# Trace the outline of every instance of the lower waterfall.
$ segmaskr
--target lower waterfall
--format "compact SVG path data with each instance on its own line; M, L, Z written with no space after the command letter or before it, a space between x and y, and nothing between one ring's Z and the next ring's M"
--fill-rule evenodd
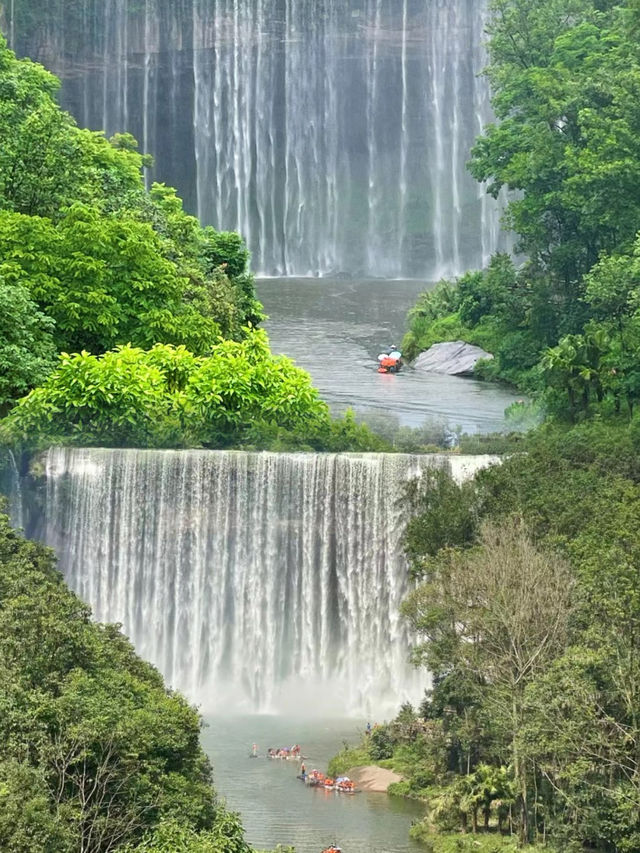
M207 710L261 712L311 710L341 714L391 712L404 698L419 699L427 680L424 672L415 672L408 661L410 638L398 610L409 585L401 545L404 512L399 500L404 482L429 466L448 467L456 478L463 479L491 462L491 457L421 456L376 454L285 454L224 451L158 451L94 449L50 449L42 458L45 483L39 514L24 507L27 529L57 550L60 567L72 588L91 606L98 621L120 622L139 653L157 666L172 687L179 688Z

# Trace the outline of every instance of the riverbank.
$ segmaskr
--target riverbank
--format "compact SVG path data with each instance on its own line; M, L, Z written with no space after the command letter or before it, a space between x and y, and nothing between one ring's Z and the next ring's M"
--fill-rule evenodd
M406 327L406 315L422 291L433 286L427 281L345 280L290 279L257 279L257 293L269 318L265 324L273 352L286 354L311 375L313 383L334 414L341 414L350 406L358 418L373 419L384 425L429 428L429 443L440 443L436 437L447 429L451 434L459 427L465 433L489 433L505 429L504 410L519 398L504 386L472 379L423 373L408 367L395 375L377 374L377 355L383 349L401 340Z
M403 781L401 776L391 770L375 765L369 765L367 766L355 767L350 769L347 774L350 778L360 790L378 793L386 793L389 785Z

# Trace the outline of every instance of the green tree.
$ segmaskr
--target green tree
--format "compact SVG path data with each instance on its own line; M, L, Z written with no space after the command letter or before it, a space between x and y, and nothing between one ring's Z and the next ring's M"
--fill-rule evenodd
M189 306L183 299L187 281L181 278L175 265L163 256L160 239L149 225L115 217L105 218L95 209L78 204L71 207L57 225L45 218L0 212L0 249L6 262L22 271L20 278L42 309L56 321L55 336L58 349L70 352L84 350L100 353L120 343L131 343L147 347L156 342L184 344L198 353L207 352L220 335L218 325Z
M9 265L1 264L0 269L0 415L4 415L15 399L26 394L35 386L43 381L56 364L56 349L53 337L54 321L39 311L26 288L15 280Z
M151 159L138 153L136 140L129 134L117 134L108 141L103 134L80 129L56 103L58 81L42 67L27 60L18 60L0 37L0 253L10 268L13 282L27 289L37 311L54 320L53 337L59 351L89 351L98 354L124 343L149 348L158 342L184 345L197 354L205 354L224 336L239 340L262 320L262 309L255 296L253 278L248 271L248 251L239 235L201 227L196 218L186 214L174 189L155 183L147 193L141 175Z
M8 853L104 853L140 840L163 821L176 821L194 831L213 831L220 814L211 785L211 768L199 744L200 718L181 696L166 690L158 671L138 658L117 627L92 623L89 610L65 586L48 548L25 540L9 526L8 517L0 515L0 805L0 846Z
M59 81L41 66L28 60L18 60L0 35L0 207L25 214L56 218L62 209L77 201L91 203L105 198L105 187L114 191L133 190L140 182L140 171L145 161L143 157L130 147L111 145L102 134L79 129L71 117L60 109L56 101Z
M539 552L518 523L512 521L499 527L485 523L480 530L478 547L467 551L444 551L427 578L407 599L404 609L414 628L426 638L417 653L437 677L452 671L466 672L478 682L482 703L489 709L498 737L497 751L512 768L517 789L521 840L528 841L530 833L530 810L527 767L518 738L524 719L524 697L526 686L563 651L568 625L572 579L570 571L565 562L553 554Z
M169 446L223 446L240 440L245 433L263 424L304 433L329 427L328 409L312 386L309 376L288 359L271 355L266 334L259 330L250 330L242 341L223 341L213 347L209 357L197 357L184 348L158 344L148 351L128 346L121 347L100 357L88 354L62 355L57 369L37 388L19 402L2 424L2 431L7 441L35 445L56 440L84 444L98 443L114 446L164 447Z

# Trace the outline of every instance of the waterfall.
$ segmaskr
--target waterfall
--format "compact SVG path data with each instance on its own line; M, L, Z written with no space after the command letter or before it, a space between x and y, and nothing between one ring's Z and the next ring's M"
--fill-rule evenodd
M405 481L430 466L448 467L461 480L492 461L490 457L420 456L373 454L285 454L220 451L162 451L79 449L50 449L42 460L45 482L41 515L28 530L56 549L62 571L72 588L92 607L97 620L121 623L140 654L157 665L169 683L208 709L263 711L314 709L337 714L392 712L403 698L419 699L426 683L426 674L414 670L408 662L410 639L398 608L408 589L408 577L400 543L404 512L399 500Z
M487 0L84 0L45 12L39 20L20 16L8 0L0 0L16 50L44 61L63 77L62 100L82 124L102 130L132 132L157 160L151 177L177 186L189 209L217 228L239 230L249 242L255 271L275 275L322 275L343 274L434 279L486 264L491 252L506 245L499 226L501 208L468 176L465 166L474 139L491 116L487 81L481 76Z

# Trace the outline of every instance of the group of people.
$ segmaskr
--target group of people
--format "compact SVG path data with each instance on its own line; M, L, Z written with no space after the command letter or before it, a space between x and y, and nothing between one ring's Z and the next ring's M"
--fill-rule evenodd
M402 365L402 353L394 344L385 351L377 356L379 364L378 371L380 373L397 373L400 369Z
M307 774L306 766L302 757L300 744L295 744L291 747L273 748L269 747L267 751L268 758L276 758L287 759L292 758L302 760L300 771L298 778L305 782L309 781L313 784L319 784L324 785L326 777L318 771L314 769L310 774ZM338 782L345 791L349 784L353 790L355 790L352 782L346 777L339 777L336 781L330 780L332 786L338 787ZM321 853L342 853L341 848L334 844L324 849ZM258 757L258 746L253 742L250 757Z
M301 747L296 744L291 747L278 748L276 749L270 747L267 751L268 758L295 759L299 759L301 756Z
M347 776L340 776L335 779L327 776L314 768L308 775L306 772L306 768L303 762L301 772L298 777L302 781L312 787L321 787L327 790L336 791L344 793L356 793L355 783Z

